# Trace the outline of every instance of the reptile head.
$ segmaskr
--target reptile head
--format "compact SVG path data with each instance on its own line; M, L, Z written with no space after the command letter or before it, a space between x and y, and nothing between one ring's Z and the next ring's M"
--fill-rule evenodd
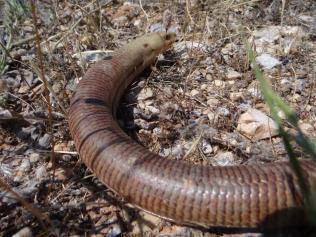
M176 39L176 34L171 32L156 32L158 33L154 33L143 36L142 39L137 42L137 43L141 44L140 46L142 47L143 57L146 59L151 59L156 57L156 56L170 48L175 41Z

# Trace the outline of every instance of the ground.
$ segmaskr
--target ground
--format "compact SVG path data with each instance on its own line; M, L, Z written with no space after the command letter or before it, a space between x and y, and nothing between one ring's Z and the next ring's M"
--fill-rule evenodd
M22 229L27 233L36 236L192 236L263 236L263 233L229 233L218 230L206 230L176 225L135 209L100 183L81 161L69 132L67 114L70 99L78 82L92 63L105 57L128 41L147 32L166 30L176 32L178 39L173 48L158 59L157 63L139 77L124 96L118 111L119 122L124 131L150 150L167 158L184 160L205 165L227 165L274 162L287 159L287 154L277 130L251 68L245 42L249 42L256 55L257 62L263 70L266 79L278 95L288 103L298 116L300 128L307 137L316 138L316 45L316 6L314 1L244 1L240 0L224 1L119 1L96 0L92 1L36 1L37 31L28 1L1 1L0 3L0 156L0 187L0 236L10 236ZM279 236L293 236L301 230L280 230ZM39 37L42 59L36 50L36 31ZM293 144L297 157L305 157L300 147ZM290 132L294 129L284 120L285 128ZM305 229L304 235L313 235L313 230ZM285 116L279 110L280 118Z

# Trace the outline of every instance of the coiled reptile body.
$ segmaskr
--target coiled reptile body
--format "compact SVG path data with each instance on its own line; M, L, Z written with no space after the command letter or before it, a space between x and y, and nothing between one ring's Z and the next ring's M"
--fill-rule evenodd
M129 138L120 128L114 118L115 111L121 96L126 88L138 74L155 61L157 55L171 46L175 39L175 35L171 33L154 33L136 39L115 52L111 59L99 62L90 68L80 82L71 103L69 114L69 126L77 149L83 161L103 183L120 195L127 201L142 209L181 224L196 225L207 227L234 227L275 228L304 223L303 200L296 177L293 173L289 163L285 162L250 166L242 165L226 167L207 167L185 163L181 161L162 158L152 153ZM313 161L305 160L300 162L309 185L315 182L316 165Z

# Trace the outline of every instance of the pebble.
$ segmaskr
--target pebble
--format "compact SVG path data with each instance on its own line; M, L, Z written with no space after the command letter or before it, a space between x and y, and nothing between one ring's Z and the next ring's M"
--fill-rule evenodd
M206 80L211 81L213 81L213 78L211 74L206 74Z
M122 230L120 226L118 224L114 224L112 228L106 236L109 237L116 237L121 235L122 234Z
M291 88L292 84L288 79L282 79L280 82L281 85L280 88L282 92L289 92Z
M230 95L230 99L233 101L239 101L242 97L243 93L241 92L231 92Z
M294 102L301 102L302 100L302 99L301 95L296 93L296 94L293 95L292 100Z
M39 161L40 157L41 156L37 153L32 153L29 155L29 159L31 163L35 163Z
M154 95L153 91L149 88L143 88L140 92L137 97L137 100L146 100L153 97Z
M51 137L50 135L46 133L47 134L43 134L45 135L41 137L38 142L39 145L44 148L49 148L51 141Z
M161 111L157 108L153 106L147 106L146 109L153 115L158 115L160 112Z
M225 116L229 116L230 115L230 111L226 108L224 107L220 107L217 109L217 113L220 115Z
M202 152L206 155L208 155L212 153L213 151L213 149L209 141L204 139L203 138L202 145Z
M298 80L294 80L293 84L294 90L300 92L304 90L306 84L306 80L302 79L296 79Z
M4 79L5 83L8 88L16 88L20 86L20 82L17 80L11 77Z
M214 82L215 86L223 88L225 87L225 85L224 81L220 80L214 80Z
M199 91L195 89L193 89L190 93L191 96L193 97L199 94Z
M242 74L238 72L233 70L229 70L226 74L227 75L225 75L228 80L232 80L241 78L242 76Z
M273 120L265 114L262 112L256 109L250 108L246 112L242 114L238 120L238 122L237 131L244 135L248 138L256 141L257 140L265 139L278 134L278 130L277 126Z
M31 237L33 236L32 229L31 231L30 227L25 227L23 228L13 235L11 236L14 237Z
M35 177L37 180L41 180L45 178L48 175L46 167L43 165L39 167L35 170Z
M213 112L209 112L207 115L208 118L212 124L215 123L216 117L215 113Z
M21 56L23 56L27 54L27 51L25 49L19 48L21 49L11 51L11 55L14 59L19 60L21 59Z
M171 152L172 156L176 158L177 159L181 159L184 155L184 147L180 144L178 144L173 147Z
M219 153L213 158L215 163L216 163L216 165L220 166L224 166L233 165L235 160L234 158L234 154L231 152L222 152L220 153Z
M284 120L286 119L286 117L285 113L281 110L277 112L277 114L279 117L280 118Z
M262 54L256 58L257 63L263 67L265 69L271 69L278 65L280 65L282 62L277 59L269 54L265 53L263 54Z
M28 85L25 85L25 83L23 83L18 90L18 93L22 94L27 93L30 89Z
M314 136L315 135L315 131L312 125L308 123L301 123L300 122L299 127L303 133L304 134L307 136L312 136L310 135Z
M200 88L202 90L206 90L208 86L207 84L202 84Z
M207 104L208 106L214 108L212 107L217 107L219 103L219 100L215 98L210 98L207 100Z
M73 58L78 59L77 64L79 65L83 65L86 63L90 63L95 62L109 58L113 53L113 51L111 50L88 50L90 51L79 52L81 53L76 53L72 55Z
M260 98L262 97L262 93L260 89L257 81L254 81L248 86L247 90L250 94L252 96L256 98Z
M20 166L19 165L19 170L24 173L30 172L31 170L31 162L27 159L23 159L23 160Z

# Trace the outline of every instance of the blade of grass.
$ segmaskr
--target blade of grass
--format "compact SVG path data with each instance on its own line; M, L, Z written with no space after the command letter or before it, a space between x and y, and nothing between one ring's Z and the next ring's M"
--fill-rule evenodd
M299 119L295 113L292 108L285 103L272 89L266 81L262 72L256 62L254 53L249 44L245 39L245 43L247 50L248 56L256 79L259 81L259 85L264 95L265 100L268 105L270 109L271 113L273 119L276 123L283 141L290 160L291 165L298 179L299 185L301 189L303 196L305 199L305 207L307 211L309 218L313 224L316 224L316 204L313 198L314 194L311 193L311 190L306 181L304 175L304 173L295 154L294 150L291 144L291 141L295 141L303 150L307 154L316 159L316 146L313 142L308 140L302 132L299 126ZM277 112L277 108L285 114L287 119L292 126L297 129L297 134L298 135L294 136L289 133L285 131L282 121Z

